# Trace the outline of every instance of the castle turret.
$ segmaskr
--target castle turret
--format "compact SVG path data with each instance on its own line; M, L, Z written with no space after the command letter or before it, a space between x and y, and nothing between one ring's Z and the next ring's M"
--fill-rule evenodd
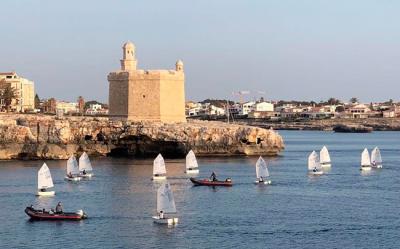
M183 62L180 60L179 59L176 63L176 71L183 71Z
M134 44L130 42L126 42L123 46L123 58L121 61L121 70L124 71L132 71L136 70L137 66L137 61L135 55L135 48Z

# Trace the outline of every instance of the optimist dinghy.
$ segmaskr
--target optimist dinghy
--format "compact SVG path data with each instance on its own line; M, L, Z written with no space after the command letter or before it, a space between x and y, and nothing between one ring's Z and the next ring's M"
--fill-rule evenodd
M85 178L91 178L93 175L93 170L89 157L85 151L80 157L79 160L79 172L80 172L79 176Z
M318 154L314 151L309 155L308 160L308 174L311 175L322 175L323 173L319 158L318 159Z
M172 190L169 183L167 182L162 184L159 188L157 192L157 216L153 216L153 219L154 223L172 225L174 225L178 223L178 218L171 215L176 213L176 207L173 195Z
M364 171L368 171L371 170L371 163L369 153L367 149L368 148L365 148L362 153L361 156L361 165L360 170Z
M270 175L267 167L267 164L264 159L260 156L256 163L256 175L257 179L256 179L255 183L260 184L271 184L271 180L268 179Z
M75 157L75 156L72 155L68 160L67 163L67 173L65 177L65 180L72 181L80 181L81 179L81 177L79 177L79 168L78 163Z
M155 180L165 180L166 178L166 170L165 163L164 159L160 153L156 158L153 163L153 175L152 179Z
M186 169L185 173L190 174L197 174L199 173L199 169L196 157L193 151L191 150L190 150L186 157Z
M329 153L329 152L326 146L322 146L324 147L320 150L320 163L322 167L331 167L331 159Z
M381 150L377 147L375 147L371 153L371 166L375 168L382 168L383 164L382 163L382 159L380 151Z
M38 174L38 190L37 195L40 196L53 196L55 195L55 191L53 190L51 191L47 190L54 187L54 186L50 171L46 163L43 163L42 167L39 169Z

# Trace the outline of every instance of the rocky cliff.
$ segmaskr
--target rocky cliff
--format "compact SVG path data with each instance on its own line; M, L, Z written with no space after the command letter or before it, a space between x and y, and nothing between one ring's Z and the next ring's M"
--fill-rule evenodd
M198 155L276 155L285 148L282 137L274 131L261 128L242 125L229 124L218 122L197 121L177 124L113 122L106 118L72 117L57 118L53 116L31 115L0 115L0 159L66 159L73 153L79 154L84 151L91 155L151 157L161 152L165 157L182 157L191 149Z

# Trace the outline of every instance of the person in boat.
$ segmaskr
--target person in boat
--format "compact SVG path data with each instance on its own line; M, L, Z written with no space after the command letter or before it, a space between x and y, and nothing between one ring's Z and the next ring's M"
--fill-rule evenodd
M160 219L164 219L164 214L162 210L159 212L159 217Z
M55 210L57 211L54 213L59 214L63 213L63 208L61 202L58 202L58 203Z
M86 170L84 169L82 173L84 175L86 175Z
M40 191L41 192L46 192L46 189L45 188L41 188Z
M374 167L376 166L376 162L374 160L372 163L373 168Z
M216 175L214 171L213 171L210 177L210 180L213 181L217 181Z
M313 172L318 172L317 168L315 167L314 166Z
M68 178L73 178L72 173L70 171L67 175Z
M261 177L260 175L259 182L264 182L264 180L262 176Z

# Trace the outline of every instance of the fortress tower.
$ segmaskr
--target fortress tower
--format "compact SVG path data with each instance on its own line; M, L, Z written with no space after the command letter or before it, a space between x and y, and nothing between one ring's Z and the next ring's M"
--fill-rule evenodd
M134 121L148 121L172 123L175 122L186 122L185 111L184 77L183 62L179 59L175 65L175 70L138 70L134 43L128 42L123 45L123 57L121 61L121 70L109 73L108 77L109 85L109 115L111 119L116 119Z

